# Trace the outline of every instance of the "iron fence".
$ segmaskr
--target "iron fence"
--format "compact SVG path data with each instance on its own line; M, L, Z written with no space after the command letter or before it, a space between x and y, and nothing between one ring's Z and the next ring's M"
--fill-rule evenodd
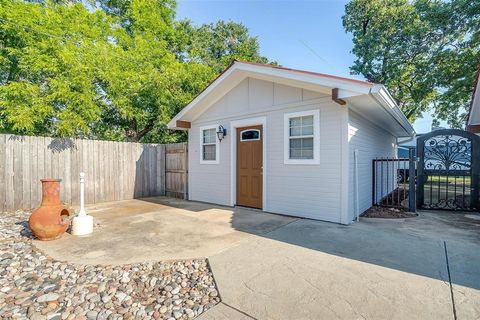
M416 177L415 152L413 149L409 151L409 158L377 158L372 160L372 205L388 207L401 208L410 209L408 210L415 213L415 189Z

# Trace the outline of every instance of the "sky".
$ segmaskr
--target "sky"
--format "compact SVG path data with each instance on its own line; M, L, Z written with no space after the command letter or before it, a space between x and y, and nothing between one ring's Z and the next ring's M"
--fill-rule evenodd
M345 32L342 25L342 18L345 4L349 1L339 0L324 0L294 1L278 0L274 1L264 0L245 0L241 1L221 0L178 0L177 19L187 18L196 24L211 23L220 20L231 20L242 23L249 29L250 35L258 37L262 55L281 64L282 66L343 76L359 79L363 79L362 75L350 75L349 69L356 57L350 52L353 46L351 34ZM423 118L416 121L414 127L417 133L430 132L432 119L427 112Z

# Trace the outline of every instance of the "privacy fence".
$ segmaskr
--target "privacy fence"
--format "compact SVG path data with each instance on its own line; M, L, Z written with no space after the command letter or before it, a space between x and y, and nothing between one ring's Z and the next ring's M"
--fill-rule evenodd
M34 208L38 206L42 198L40 178L62 178L61 187L62 202L73 206L79 203L79 172L86 172L85 200L87 204L163 195L186 198L187 194L187 144L174 144L170 145L73 139L21 136L0 134L0 212Z

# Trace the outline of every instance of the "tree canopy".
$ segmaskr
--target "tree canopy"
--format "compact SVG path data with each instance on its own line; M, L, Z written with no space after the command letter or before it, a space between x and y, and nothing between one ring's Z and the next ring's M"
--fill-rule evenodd
M409 120L413 121L425 111L430 111L436 120L445 120L453 127L463 127L473 87L474 76L480 61L480 0L452 0L448 1L436 0L352 0L346 5L343 24L346 31L352 33L354 46L352 51L357 57L351 69L352 73L362 75L370 81L385 84L396 99Z
M3 132L67 137L75 137L150 142L171 142L184 139L184 134L170 131L165 127L168 121L234 59L241 59L260 62L269 62L260 53L257 39L249 35L246 27L238 23L220 21L210 25L195 26L189 21L175 21L176 2L172 0L104 0L90 4L48 1L32 2L16 0L0 0L0 127Z

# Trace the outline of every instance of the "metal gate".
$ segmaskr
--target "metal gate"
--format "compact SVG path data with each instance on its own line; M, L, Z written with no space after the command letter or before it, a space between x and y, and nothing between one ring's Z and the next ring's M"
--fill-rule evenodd
M409 209L410 212L416 212L415 191L415 178L416 174L415 169L415 151L413 148L409 150L409 158L377 158L372 160L372 206L376 206L391 207L401 209Z
M417 207L421 209L462 210L478 210L479 200L480 138L475 134L461 130L453 129L440 129L423 135L417 139L418 172L417 181Z

